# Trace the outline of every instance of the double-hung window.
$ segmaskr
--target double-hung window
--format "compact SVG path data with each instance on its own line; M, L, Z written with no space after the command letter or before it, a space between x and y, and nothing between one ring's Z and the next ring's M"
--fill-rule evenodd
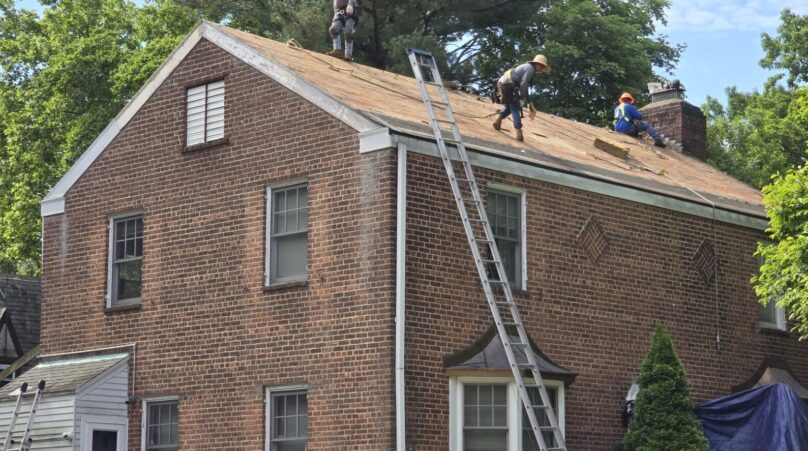
M147 451L176 451L178 448L178 400L174 399L166 400L146 400L144 403L144 424L143 443L142 450Z
M462 377L450 379L450 451L533 451L539 449L514 381L508 377ZM564 385L559 381L544 380L551 404L563 432L564 426ZM529 386L528 391L540 426L549 426L541 408L542 402L537 388ZM552 431L545 431L543 435L546 446L551 448L556 445Z
M489 220L508 280L514 289L524 289L524 232L523 225L524 217L523 204L524 194L520 192L497 189L488 187L486 210Z
M305 389L288 390L268 390L267 398L269 405L267 423L267 447L268 451L305 451L308 435L308 414L307 393Z
M267 210L268 214L267 223L267 285L299 281L305 281L307 277L308 225L308 187L305 182L291 185L269 188L267 195L268 203Z
M777 305L775 301L770 301L765 305L758 303L758 324L760 328L767 329L773 329L785 331L787 327L786 317L784 308ZM763 264L762 256L758 260L759 265Z
M218 140L224 138L225 88L224 79L189 88L186 93L187 101L187 109L186 113L187 119L187 146L191 146Z
M143 238L143 215L132 215L123 217L112 218L110 224L110 259L108 297L108 307L120 305L128 305L140 303L142 282Z

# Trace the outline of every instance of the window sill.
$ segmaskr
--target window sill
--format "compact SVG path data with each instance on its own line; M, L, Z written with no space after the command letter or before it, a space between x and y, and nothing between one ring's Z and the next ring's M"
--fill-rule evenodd
M190 146L186 146L183 152L186 153L209 149L229 144L229 140L228 136L223 138L212 141L195 144Z
M129 304L115 305L109 307L105 307L104 312L107 313L125 312L130 311L134 311L141 310L142 305L139 301L138 303Z
M758 333L766 335L780 336L785 337L790 337L791 333L787 330L781 329L772 324L764 323L757 323L757 329Z
M306 280L301 280L299 281L295 281L276 283L271 284L263 287L262 292L270 292L293 288L302 287L307 287L309 282Z

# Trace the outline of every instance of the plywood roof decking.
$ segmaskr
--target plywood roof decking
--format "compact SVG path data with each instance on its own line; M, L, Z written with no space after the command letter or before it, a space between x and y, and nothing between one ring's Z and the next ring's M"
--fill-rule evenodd
M525 142L521 144L512 139L512 124L504 121L502 133L491 128L492 117L498 107L486 99L467 93L452 91L449 96L460 130L469 143L478 143L491 153L660 193L705 203L692 189L723 208L764 217L761 192L745 184L701 161L672 149L657 149L628 136L616 134L608 130L539 112L535 120L524 119ZM416 81L412 78L353 63L295 47L219 25L213 25L289 69L334 98L371 118L384 120L398 131L426 135L431 134ZM595 137L623 144L630 149L628 160L623 160L594 147Z

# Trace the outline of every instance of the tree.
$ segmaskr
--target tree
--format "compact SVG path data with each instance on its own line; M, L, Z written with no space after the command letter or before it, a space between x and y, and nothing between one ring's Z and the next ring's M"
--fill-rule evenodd
M773 175L784 175L788 169L801 165L805 159L805 151L808 140L808 88L799 84L808 80L808 16L797 16L786 9L781 14L782 22L778 29L780 34L773 37L764 33L762 37L762 47L766 53L760 64L764 67L788 71L773 76L766 83L762 92L740 93L734 86L727 89L728 107L724 108L716 99L709 97L703 109L708 119L708 158L710 162L725 171L760 188L768 183ZM782 86L781 82L786 77L787 86Z
M776 177L771 185L764 187L764 201L771 226L767 231L771 241L759 243L757 253L763 260L759 275L752 280L759 301L765 305L772 301L788 310L790 318L797 320L796 329L803 339L808 338L808 166L804 165L799 168L789 170L785 175Z
M761 62L762 66L769 69L782 69L788 72L787 82L790 87L795 87L800 82L808 82L808 16L801 16L793 14L788 8L781 12L781 23L778 29L779 35L773 37L766 33L762 34L762 45L765 55Z
M727 109L714 98L709 97L703 107L708 123L707 145L709 162L736 177L757 187L761 187L770 182L772 174L782 174L803 161L806 141L808 143L808 108L808 88L787 88L777 85L775 80L770 80L762 92L742 93L733 87L727 89L728 103Z
M39 271L40 230L39 202L54 184L133 95L197 21L196 12L162 1L140 8L122 0L67 0L42 2L46 7L41 17L31 11L15 10L12 0L0 0L0 167L0 271L35 273Z
M654 65L670 72L684 47L670 45L664 37L655 36L655 23L665 21L664 10L669 4L668 0L645 0L634 2L618 0L452 0L418 0L405 2L386 0L362 0L365 14L361 19L356 38L356 59L380 68L406 74L411 73L404 50L409 47L419 47L436 53L445 79L454 79L488 90L506 69L532 58L535 53L546 52L555 71L548 76L538 77L536 104L542 110L570 118L603 125L610 121L617 94L625 90L643 92L647 82L659 79L653 72ZM177 0L184 4L199 9L205 17L215 21L226 20L232 26L277 39L294 38L309 50L325 51L328 45L327 31L332 15L329 2L318 0Z
M693 406L689 393L689 385L685 371L679 360L670 337L661 326L657 326L653 334L651 346L642 363L640 375L637 381L640 387L633 416L623 445L627 450L638 451L705 451L709 448L700 426L693 414Z

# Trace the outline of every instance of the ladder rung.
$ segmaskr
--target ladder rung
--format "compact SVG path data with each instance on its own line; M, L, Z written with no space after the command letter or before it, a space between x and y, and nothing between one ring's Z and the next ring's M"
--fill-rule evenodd
M483 201L472 198L462 197L464 198L460 198L465 202L478 203L483 203L481 202Z
M492 284L505 285L507 282L499 280L492 280L490 279L488 280L489 284Z
M521 346L523 347L528 345L526 343L518 342L509 342L507 343L511 346Z
M478 243L490 244L494 242L486 239L480 239L474 238L474 241Z
M429 85L443 88L443 86L442 84L430 81L424 81L425 84Z
M497 264L498 262L498 260L481 259L484 264Z

